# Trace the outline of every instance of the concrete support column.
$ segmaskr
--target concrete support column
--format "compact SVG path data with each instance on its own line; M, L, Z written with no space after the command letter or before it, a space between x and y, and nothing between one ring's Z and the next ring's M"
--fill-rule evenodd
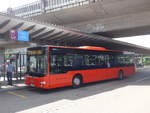
M4 64L5 56L5 49L4 48L0 48L0 64Z
M0 48L0 82L4 80L5 82L6 78L6 74L5 76L6 68L5 61L6 63L5 58L5 49L4 48Z
M8 8L7 11L8 14L13 16L14 14L14 13L12 8Z
M41 0L41 9L42 13L45 13L46 11L45 7L46 9L46 0Z

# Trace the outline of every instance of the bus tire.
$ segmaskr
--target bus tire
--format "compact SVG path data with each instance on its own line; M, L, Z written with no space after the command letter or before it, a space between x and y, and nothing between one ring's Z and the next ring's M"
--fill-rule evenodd
M82 76L79 74L78 74L74 76L72 80L72 86L73 88L77 88L81 87L82 83Z
M118 73L118 78L119 80L123 80L124 76L124 73L121 69Z

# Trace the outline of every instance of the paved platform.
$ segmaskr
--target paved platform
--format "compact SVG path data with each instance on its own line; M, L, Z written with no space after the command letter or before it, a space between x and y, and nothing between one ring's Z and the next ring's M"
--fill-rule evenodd
M4 78L1 78L0 81L0 92L6 91L7 89L7 91L16 89L20 88L18 89L22 88L21 89L25 87L26 85L24 83L24 79L20 80L16 80L14 77L13 81L13 85L11 86L12 85L7 85L7 80L4 80Z
M44 90L36 88L28 87L11 90L4 91L0 93L0 113L150 113L149 104L150 106L150 69L148 66L147 68L138 70L138 71L134 76L126 78L127 79L121 80L112 80L95 83L89 84L77 89L73 89L69 87L49 90Z

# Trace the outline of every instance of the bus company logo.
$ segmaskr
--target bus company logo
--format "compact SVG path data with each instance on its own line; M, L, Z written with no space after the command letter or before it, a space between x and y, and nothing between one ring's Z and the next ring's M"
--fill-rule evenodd
M10 33L10 39L13 40L17 40L18 36L16 35L18 34L17 31L13 30L11 30Z

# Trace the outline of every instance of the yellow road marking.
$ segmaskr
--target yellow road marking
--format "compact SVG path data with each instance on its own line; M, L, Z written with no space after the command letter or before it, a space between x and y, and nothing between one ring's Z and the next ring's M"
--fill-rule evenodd
M12 95L14 95L21 98L26 99L27 99L27 97L23 95L13 92L9 91L8 93Z

